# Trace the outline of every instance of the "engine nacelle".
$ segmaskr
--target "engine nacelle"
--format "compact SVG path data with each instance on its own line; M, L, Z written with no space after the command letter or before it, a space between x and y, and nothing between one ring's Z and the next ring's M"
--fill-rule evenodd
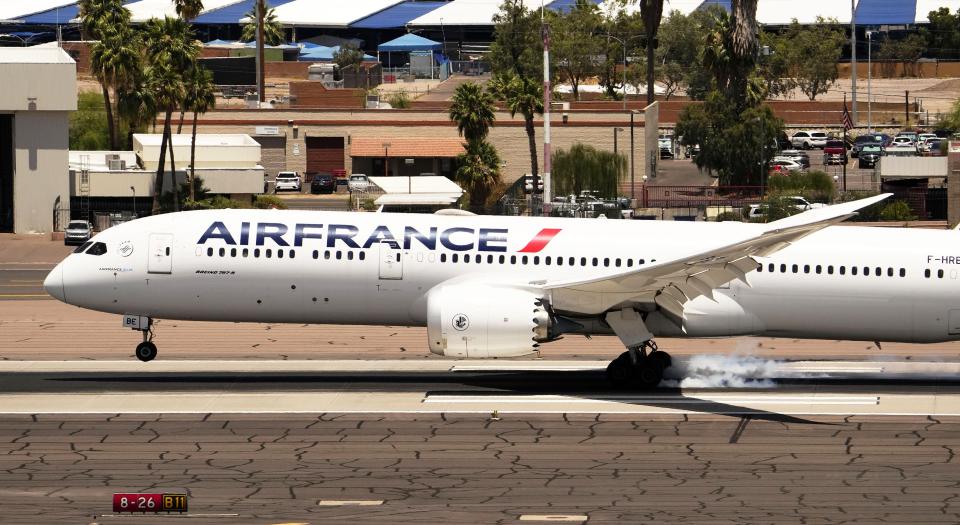
M427 325L430 351L435 354L453 357L482 358L493 357L510 357L528 354L535 351L539 343L549 339L551 319L542 299L537 294L527 290L503 286L480 284L452 284L438 286L430 291L427 298Z

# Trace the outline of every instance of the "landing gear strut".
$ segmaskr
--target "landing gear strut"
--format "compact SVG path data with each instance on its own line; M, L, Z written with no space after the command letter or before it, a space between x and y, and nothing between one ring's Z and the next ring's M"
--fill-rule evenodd
M647 389L656 387L662 380L664 370L673 364L669 354L658 350L656 345L652 340L644 343L640 346L628 349L609 364L606 371L608 378L615 387L622 388L636 387Z
M656 387L662 380L664 370L672 365L672 358L665 352L659 351L651 333L647 328L644 320L640 313L630 308L608 312L604 319L627 348L625 352L611 362L607 368L607 376L613 385L620 388L636 387L647 389Z

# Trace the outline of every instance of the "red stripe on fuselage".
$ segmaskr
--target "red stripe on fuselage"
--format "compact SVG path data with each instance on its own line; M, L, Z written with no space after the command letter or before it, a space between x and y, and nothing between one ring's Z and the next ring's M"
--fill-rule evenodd
M518 252L523 253L536 253L541 251L562 229L558 229L544 228L523 248Z

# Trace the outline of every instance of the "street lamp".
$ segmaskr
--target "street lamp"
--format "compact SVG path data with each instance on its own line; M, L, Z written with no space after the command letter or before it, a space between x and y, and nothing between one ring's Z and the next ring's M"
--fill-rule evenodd
M615 127L613 130L613 149L615 156L618 154L618 135L617 137L618 132L620 132L624 131L624 128Z
M871 89L872 71L871 52L873 31L866 31L866 35L868 40L868 80L867 78L868 86L868 128L869 132L873 133L872 122L872 102Z
M138 216L137 215L136 206L136 196L135 187L131 185L130 188L133 193L133 207L134 217Z

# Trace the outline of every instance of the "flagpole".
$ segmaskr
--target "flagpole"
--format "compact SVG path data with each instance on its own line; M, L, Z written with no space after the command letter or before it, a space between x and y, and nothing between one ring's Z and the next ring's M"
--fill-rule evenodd
M846 93L844 93L843 106L842 124L843 130L843 145L845 152L845 158L846 156L847 132L847 124L846 117L847 113L846 98ZM845 193L847 190L847 164L848 160L846 158L842 168L843 180L843 192Z

